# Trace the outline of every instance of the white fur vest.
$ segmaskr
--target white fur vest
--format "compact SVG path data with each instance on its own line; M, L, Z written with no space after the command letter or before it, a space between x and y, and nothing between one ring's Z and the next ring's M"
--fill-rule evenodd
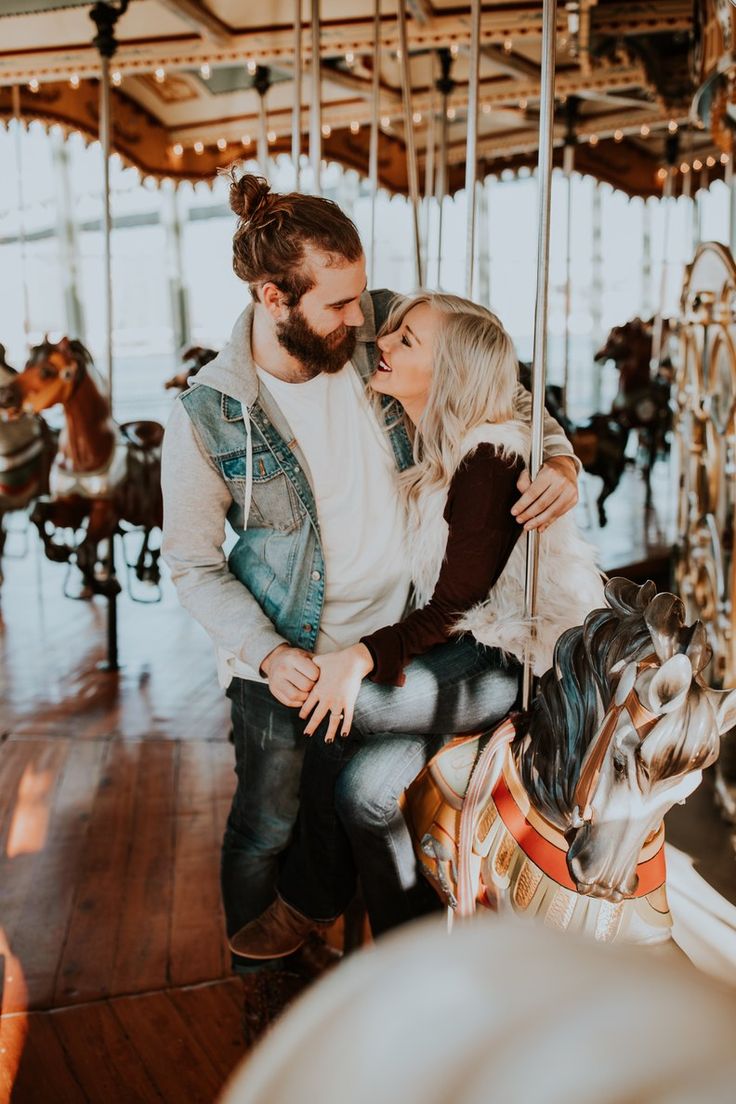
M555 642L565 629L580 625L592 609L605 607L602 578L596 566L597 550L581 536L570 511L552 524L540 538L539 565L534 640L530 641L530 623L524 616L524 591L527 535L522 533L488 598L460 616L454 628L456 632L470 632L480 643L499 648L523 661L525 648L530 643L534 673L539 675L551 667ZM421 607L429 601L436 585L446 550L448 527L443 515L447 499L447 487L422 494L409 522L409 552L417 603ZM523 422L510 421L476 427L464 440L463 456L467 456L481 443L493 444L504 459L527 458L530 452L530 429Z

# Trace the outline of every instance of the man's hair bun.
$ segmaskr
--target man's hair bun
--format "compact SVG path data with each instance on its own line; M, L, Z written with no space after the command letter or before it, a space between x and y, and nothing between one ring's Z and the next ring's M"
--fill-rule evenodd
M269 183L266 179L253 174L247 173L237 178L235 168L230 174L229 202L232 210L243 222L250 222L257 221L259 216L264 214L268 209L272 197Z

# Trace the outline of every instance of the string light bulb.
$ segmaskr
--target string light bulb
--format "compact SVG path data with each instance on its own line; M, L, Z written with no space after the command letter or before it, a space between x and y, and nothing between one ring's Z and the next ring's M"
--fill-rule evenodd
M39 90L39 83L37 79L33 78L29 83L29 88L32 93L37 93Z
M450 47L450 53L453 58L457 58L459 51L459 46L457 42L453 42Z
M200 141L196 141L193 147L195 154L200 155L203 153L204 147L203 143Z
M701 171L703 166L702 163L699 159L695 159L693 163L692 167L694 171Z
M448 120L453 121L456 117L456 109L453 107L449 107L447 111L447 116Z
M200 68L200 73L201 77L205 80L209 80L211 73L210 65L208 63L204 63Z
M650 128L646 123L641 126L640 132L641 136L645 138L649 136L650 132Z
M614 133L614 141L618 143L622 141L624 136L622 129L617 129Z
M257 65L256 61L251 59L247 63L247 70L250 76L255 76L257 69Z
M597 134L591 134L589 138L589 144L594 147L597 146L599 140Z
M506 39L504 42L504 51L507 53L511 53L513 49L513 41L510 39Z
M120 71L114 71L112 74L112 81L115 86L118 87L122 84L122 75Z
M180 143L176 143L172 148L172 152L175 157L181 157L183 154L183 147Z
M224 137L220 137L217 141L217 146L220 151L224 151L227 146L227 141Z
M328 124L322 124L321 131L324 138L329 138L331 134L331 126Z
M350 130L352 134L358 134L360 130L360 124L357 120L353 120L350 124Z
M415 125L421 124L422 120L422 113L418 111L413 113L412 119Z
M381 116L381 126L386 129L391 127L391 116Z
M275 143L277 139L277 135L275 131L272 130L267 133L267 140L269 144Z
M716 158L711 155L709 155L706 160L706 165L710 168L714 167L716 163Z
M669 133L673 134L677 132L678 126L677 122L673 119L671 119L668 124L668 129Z
M728 154L724 152L720 156L720 164L724 165L728 164L730 159Z
M249 146L252 142L252 137L248 134L244 134L241 138L241 142L243 146Z
M154 74L156 82L160 84L165 82L166 76L165 70L161 66L155 70L155 74Z
M80 80L79 75L75 73L71 77L69 82L71 87L76 90L80 87Z

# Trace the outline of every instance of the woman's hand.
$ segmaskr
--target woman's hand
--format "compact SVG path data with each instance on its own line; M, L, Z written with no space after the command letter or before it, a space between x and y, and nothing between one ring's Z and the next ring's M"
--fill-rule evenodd
M325 737L325 742L333 742L339 726L343 737L348 736L351 728L354 708L362 680L373 668L373 660L369 651L364 645L359 643L348 648L320 656L314 656L314 663L320 668L320 675L299 713L301 720L311 716L305 730L305 735L311 736L329 711L331 717Z

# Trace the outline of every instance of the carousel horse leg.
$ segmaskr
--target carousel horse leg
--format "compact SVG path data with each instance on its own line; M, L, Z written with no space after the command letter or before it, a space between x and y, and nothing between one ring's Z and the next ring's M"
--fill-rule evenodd
M84 539L77 549L77 565L92 593L108 597L118 594L121 588L116 578L108 573L101 575L98 571L98 565L105 563L107 558L103 561L99 554L99 546L102 541L112 541L117 530L118 516L113 504L107 499L96 499L91 502L87 531Z
M71 545L54 541L54 532L59 529L78 529L86 517L88 508L86 502L79 497L64 499L52 499L44 497L38 499L31 514L31 521L36 527L40 536L46 557L53 562L70 562L75 550Z

